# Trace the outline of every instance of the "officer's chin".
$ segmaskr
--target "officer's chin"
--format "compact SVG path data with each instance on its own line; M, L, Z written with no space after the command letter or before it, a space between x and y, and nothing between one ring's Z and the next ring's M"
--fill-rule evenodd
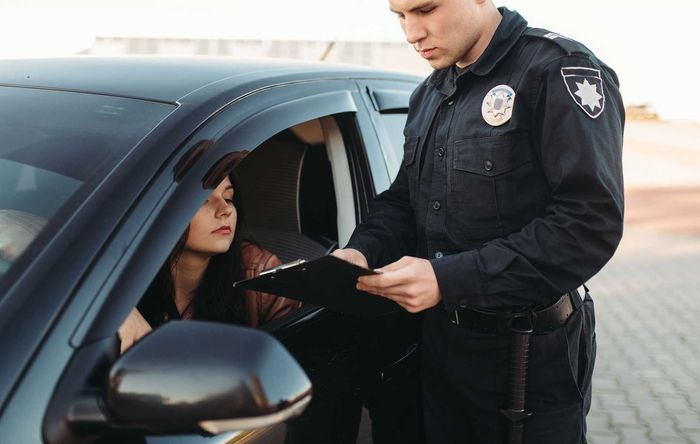
M436 70L446 68L452 65L454 63L450 63L450 61L442 59L434 59L430 60L426 60L431 67L432 68Z

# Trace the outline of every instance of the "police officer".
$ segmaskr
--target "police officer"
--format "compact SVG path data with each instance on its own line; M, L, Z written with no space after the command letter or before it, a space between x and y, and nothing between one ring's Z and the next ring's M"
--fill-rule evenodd
M388 0L410 44L435 70L412 94L406 126L403 164L393 184L373 202L369 216L356 230L346 248L333 254L357 264L379 268L381 274L359 278L358 288L393 300L410 312L424 311L421 372L426 439L438 443L585 443L585 417L590 407L592 374L595 355L593 303L587 291L576 290L603 267L615 251L622 234L623 198L621 155L624 115L616 74L578 42L547 30L530 28L518 13L494 6L491 0Z

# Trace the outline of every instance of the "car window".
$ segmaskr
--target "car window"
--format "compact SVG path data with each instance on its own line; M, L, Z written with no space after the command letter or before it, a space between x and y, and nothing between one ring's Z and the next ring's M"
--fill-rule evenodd
M0 87L0 279L21 255L37 255L42 245L29 246L34 238L50 225L56 231L78 207L90 191L105 177L133 146L174 109L173 105L102 95L26 88Z
M384 113L380 115L380 119L389 137L390 143L389 149L387 150L387 155L393 155L395 161L391 162L387 162L390 177L394 178L398 172L401 161L403 158L403 150L404 136L403 132L407 117L407 114L401 113Z

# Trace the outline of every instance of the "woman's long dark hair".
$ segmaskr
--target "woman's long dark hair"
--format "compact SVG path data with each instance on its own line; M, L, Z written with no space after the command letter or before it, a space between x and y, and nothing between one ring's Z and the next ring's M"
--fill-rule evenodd
M244 275L241 259L241 238L240 233L244 218L241 196L234 173L229 176L234 188L233 204L237 211L237 221L233 241L227 252L212 256L196 290L190 305L186 310L187 315L193 319L208 320L239 324L245 324L245 301L241 291L233 288L233 283L242 279ZM177 316L174 300L175 291L172 272L184 250L189 231L189 225L159 271L138 305L138 309L151 326L155 327L169 319Z

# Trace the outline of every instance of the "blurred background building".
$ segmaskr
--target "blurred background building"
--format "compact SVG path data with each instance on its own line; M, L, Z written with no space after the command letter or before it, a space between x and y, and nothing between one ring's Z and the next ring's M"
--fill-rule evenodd
M366 66L428 74L431 68L418 56L406 42L376 41L335 41L313 40L255 40L225 39L167 38L110 37L97 37L92 46L80 53L103 56L149 54L180 56L222 56L264 58L287 58L309 60L324 60L328 62L356 64Z
M350 63L427 75L431 68L406 43L395 15L389 11L388 0L297 0L292 2L283 0L68 0L0 0L0 58L83 54L102 55L138 54L231 56L236 57L278 57L311 60ZM700 13L700 3L683 0L668 0L662 3L559 0L495 0L496 5L503 5L518 11L535 27L543 27L585 43L602 60L611 65L619 75L623 97L627 105L646 105L663 120L691 120L700 123L700 89L695 86L700 59L695 56L697 17Z

